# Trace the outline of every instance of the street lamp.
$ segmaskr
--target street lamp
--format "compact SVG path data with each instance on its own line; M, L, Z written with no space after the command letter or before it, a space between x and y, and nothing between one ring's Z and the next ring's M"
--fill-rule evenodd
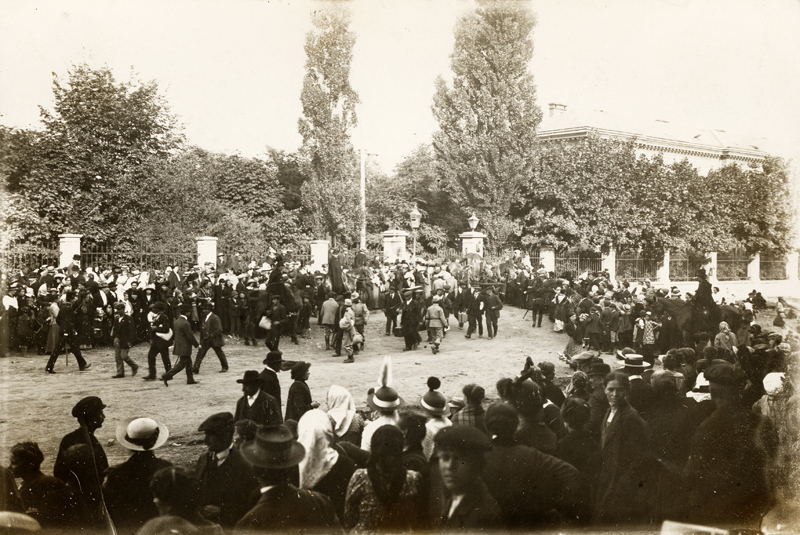
M413 256L415 262L416 260L416 230L420 227L421 219L422 214L418 210L416 202L413 209L410 213L410 222L413 232Z
M474 212L468 220L469 225L471 230L474 232L480 220L476 217Z

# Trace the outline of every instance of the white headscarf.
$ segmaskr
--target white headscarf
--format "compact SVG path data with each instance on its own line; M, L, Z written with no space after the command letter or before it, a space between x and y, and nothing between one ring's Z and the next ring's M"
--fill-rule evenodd
M337 462L339 453L331 447L333 440L333 428L331 420L325 412L319 409L313 409L305 413L299 420L297 429L298 435L298 442L305 447L306 453L304 458L299 465L299 482L301 488L311 490L328 474Z
M329 390L327 396L328 416L334 421L334 429L336 436L340 437L344 435L349 429L356 412L355 404L351 395L347 389L337 385L332 385Z

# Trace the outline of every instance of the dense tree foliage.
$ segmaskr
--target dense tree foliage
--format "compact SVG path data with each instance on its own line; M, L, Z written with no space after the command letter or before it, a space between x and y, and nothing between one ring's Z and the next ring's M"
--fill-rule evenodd
M355 112L358 96L351 86L349 78L355 34L349 29L351 15L343 5L333 4L312 13L313 28L307 35L305 49L307 55L306 68L301 96L303 115L298 122L299 131L303 138L303 144L300 150L302 173L308 177L302 188L302 201L305 215L316 237L321 238L329 236L335 241L355 242L359 234L361 217L357 176L357 157L349 139L357 121Z
M455 28L455 46L451 57L452 85L440 77L436 82L433 111L440 128L433 136L437 173L454 200L464 211L476 213L489 237L489 249L500 249L512 234L519 234L519 223L509 216L511 205L517 197L524 180L531 173L536 147L535 130L541 119L541 111L536 105L533 77L527 69L533 54L532 34L535 20L527 5L516 1L497 0L482 2L458 21Z

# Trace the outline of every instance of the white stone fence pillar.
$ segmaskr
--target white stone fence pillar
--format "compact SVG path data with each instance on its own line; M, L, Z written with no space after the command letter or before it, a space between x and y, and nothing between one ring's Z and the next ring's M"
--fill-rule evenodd
M78 234L66 234L59 234L59 248L60 252L59 265L62 268L67 266L72 262L75 255L81 256L81 241L82 235Z

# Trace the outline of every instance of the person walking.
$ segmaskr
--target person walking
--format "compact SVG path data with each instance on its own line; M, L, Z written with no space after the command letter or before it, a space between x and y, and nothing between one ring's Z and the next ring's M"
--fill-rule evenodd
M149 321L149 326L150 346L147 357L148 363L148 375L142 379L149 381L156 380L156 364L155 359L156 355L160 354L166 373L171 369L171 362L169 356L169 348L172 337L169 319L166 313L167 306L162 302L154 302L150 307L151 311L147 318Z
M397 316L402 305L402 298L396 285L392 284L389 288L384 299L384 313L386 317L386 325L385 336L388 336L394 333L394 330L397 326Z
M222 348L225 344L221 320L212 310L210 305L206 305L202 308L204 315L201 331L200 347L195 361L193 370L194 374L199 374L201 364L209 348L213 349L220 362L221 366L220 373L227 372L229 368L226 356Z
M191 357L192 347L198 347L199 344L193 334L187 317L191 310L191 303L185 303L181 305L179 317L175 321L174 328L174 345L173 352L179 359L176 365L164 374L161 379L167 387L169 381L178 373L184 369L186 370L187 384L198 384L193 375L193 367Z
M79 365L79 371L85 371L91 366L82 356L77 335L73 306L74 292L69 290L65 295L67 301L60 306L57 318L60 334L58 342L52 352L45 369L46 373L55 374L54 367L60 352L68 350L73 353Z
M502 302L497 295L495 295L493 287L489 286L486 290L485 307L487 331L488 339L492 339L497 336L498 324L498 319L503 306Z
M125 313L125 303L116 303L114 306L115 313L112 322L112 337L115 351L116 373L112 378L125 378L125 362L131 367L131 375L135 376L138 371L139 366L130 358L129 351L134 341L135 335L135 329L132 318Z
M480 288L472 288L472 294L467 303L467 311L469 326L465 338L470 339L472 334L477 330L480 338L483 334L483 325L482 318L484 313L485 307L484 297L481 295Z
M444 330L448 323L444 311L440 305L441 297L435 294L432 298L432 305L427 309L425 319L431 342L431 349L433 354L437 354L443 340Z

